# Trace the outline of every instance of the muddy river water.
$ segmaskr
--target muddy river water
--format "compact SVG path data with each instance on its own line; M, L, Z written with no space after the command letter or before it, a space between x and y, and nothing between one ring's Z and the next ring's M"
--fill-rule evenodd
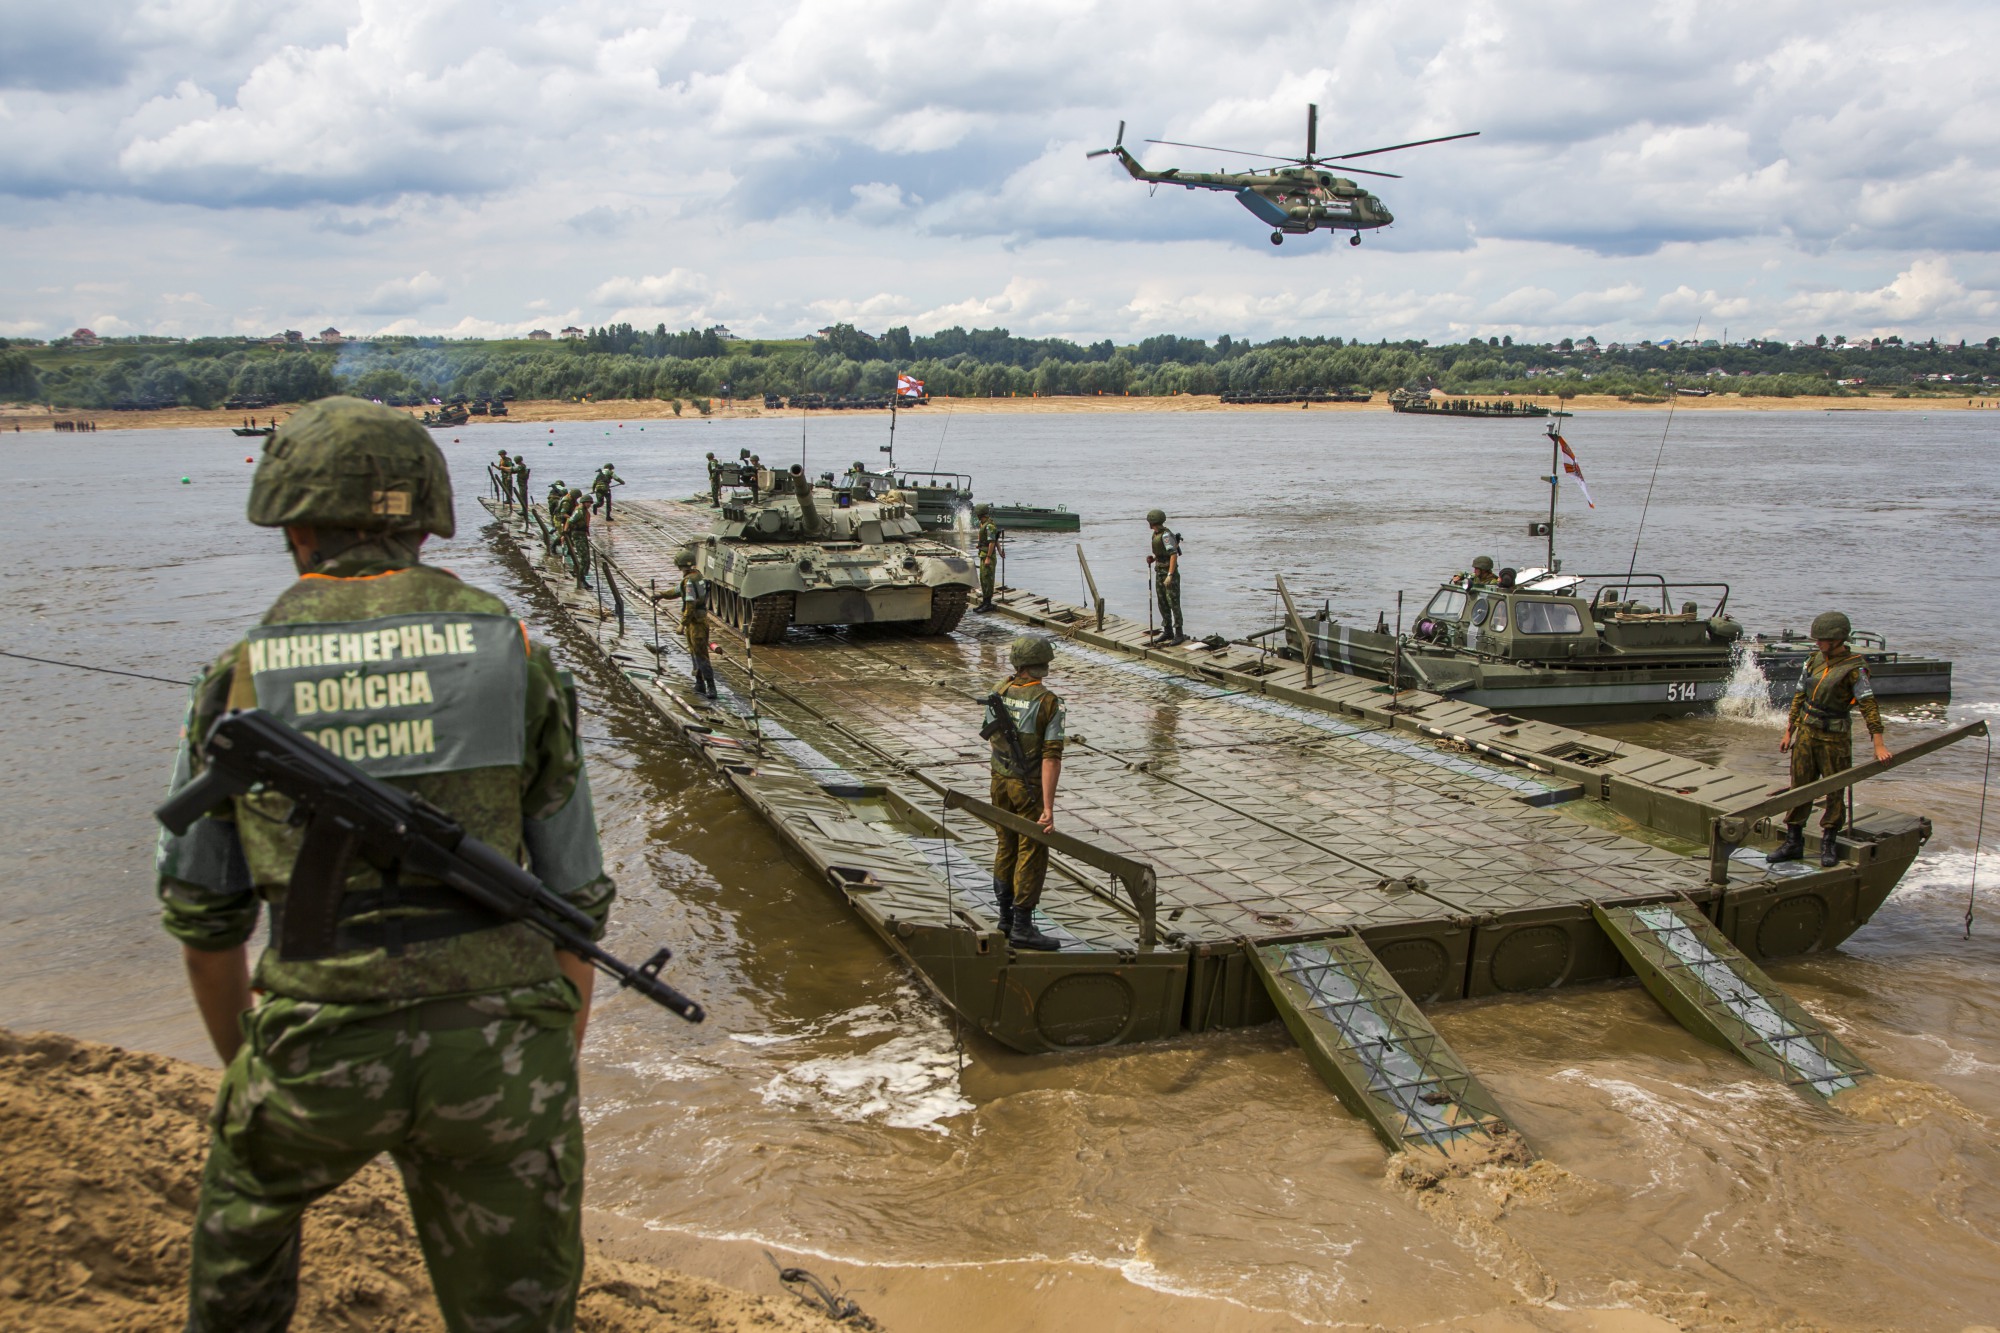
M1963 1327L2000 1321L2000 808L1990 810L1973 937L1963 938L1986 750L1963 744L1870 785L1866 799L1929 815L1937 833L1894 897L1841 951L1775 967L1775 977L1887 1077L1854 1114L1814 1108L1680 1029L1633 984L1436 1008L1434 1022L1509 1111L1543 1161L1430 1190L1388 1173L1375 1138L1337 1105L1278 1025L1111 1051L1029 1058L957 1034L878 944L560 623L483 534L484 461L498 448L526 448L536 488L615 462L634 495L687 495L702 485L702 452L798 458L799 418L710 422L476 424L441 436L458 480L460 533L431 558L505 594L579 674L605 851L623 892L610 942L633 956L656 940L676 946L672 978L712 1010L698 1029L624 999L602 1007L586 1055L592 1203L626 1229L699 1254L773 1244L926 1314L899 1323L977 1329L1129 1322L1205 1328L1474 1321L1525 1327L1612 1308L1689 1324ZM1189 628L1238 634L1275 624L1272 573L1339 617L1369 622L1483 552L1519 567L1542 563L1526 525L1546 507L1548 448L1536 425L1324 412L957 417L936 404L901 418L898 461L972 472L984 499L1065 505L1084 514L1081 542L1114 609L1144 607L1144 509L1159 504L1183 534ZM2000 412L1765 413L1606 413L1570 426L1597 507L1565 485L1558 553L1571 571L1626 568L1650 483L1638 570L1730 582L1730 609L1752 629L1799 628L1835 605L1898 645L1956 661L1953 701L1889 709L1891 742L2000 710ZM0 1021L210 1060L152 901L150 824L178 720L179 692L163 684L0 658ZM233 639L292 577L276 536L243 523L247 443L215 430L0 438L14 551L0 570L0 649L181 679ZM1604 726L1607 733L1750 771L1779 773L1777 714L1747 704L1720 717ZM1023 534L1011 542L1008 581L1080 601L1074 537ZM817 416L804 429L813 472L876 457L884 420Z

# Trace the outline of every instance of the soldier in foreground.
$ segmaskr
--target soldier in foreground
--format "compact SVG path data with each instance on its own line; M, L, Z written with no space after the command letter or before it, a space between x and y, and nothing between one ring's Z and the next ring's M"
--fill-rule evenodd
M1037 823L1045 830L1053 829L1055 800L1066 737L1066 715L1061 699L1042 682L1055 651L1049 638L1025 634L1013 640L1009 648L1013 674L989 695L981 735L991 744L991 802L1000 809ZM1005 829L996 829L994 888L1001 927L1015 948L1055 952L1061 943L1037 929L1032 915L1041 897L1048 864L1047 845Z
M695 571L696 559L692 551L684 549L676 554L674 563L683 575L679 586L656 594L656 601L677 600L681 603L681 626L683 638L692 659L696 690L712 699L718 697L710 655L710 629L708 613L711 590L709 582Z
M1166 513L1154 508L1145 516L1151 532L1151 550L1146 562L1152 567L1161 621L1158 643L1163 646L1176 645L1186 641L1181 612L1181 583L1178 559L1181 549L1180 537L1165 528Z
M1887 762L1892 756L1865 661L1847 646L1852 624L1844 613L1831 611L1816 616L1810 629L1817 649L1805 662L1794 696L1780 752L1790 752L1790 782L1795 787L1848 770L1852 765L1851 711L1858 708L1872 737L1876 761ZM1837 839L1844 822L1846 790L1827 794L1821 824L1820 864L1829 868L1839 864ZM1788 811L1784 840L1767 857L1773 863L1804 858L1804 827L1813 810L1811 801Z
M981 594L981 600L975 609L984 612L992 609L996 575L1002 532L991 516L990 504L980 503L975 506L975 516L979 519L976 538Z
M302 1213L383 1151L399 1164L437 1299L449 1328L502 1331L570 1328L580 1279L583 1148L576 1069L595 973L522 923L498 921L437 882L384 876L357 857L341 891L333 954L309 961L266 949L251 976L246 947L266 903L279 929L303 839L282 797L239 796L160 843L158 888L167 931L181 942L193 996L225 1069L191 1245L189 1330L283 1330L296 1304ZM225 709L259 707L382 778L453 813L471 835L513 856L602 927L615 892L604 873L574 716L574 687L500 600L418 560L424 536L455 531L447 464L426 430L403 414L352 398L312 403L287 421L262 455L249 498L250 522L282 529L301 578L195 684L174 787L195 777L195 744Z

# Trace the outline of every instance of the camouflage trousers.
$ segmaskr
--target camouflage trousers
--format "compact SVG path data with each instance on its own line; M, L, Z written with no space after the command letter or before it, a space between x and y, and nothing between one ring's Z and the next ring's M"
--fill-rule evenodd
M578 587L584 587L591 567L593 549L586 531L582 533L572 533L566 536L566 562L573 573Z
M595 508L604 515L607 522L612 521L612 511L613 503L611 493L607 491L596 492L594 498Z
M1796 729L1790 755L1790 782L1795 787L1837 774L1852 767L1851 733L1830 733L1802 726ZM1822 830L1837 831L1844 823L1847 791L1832 792L1824 798L1824 813L1820 822ZM1812 814L1813 803L1809 801L1788 811L1786 823L1803 826Z
M980 558L979 565L979 577L982 602L991 602L994 594L997 568L997 561L991 556Z
M1181 611L1181 583L1178 571L1168 574L1156 568L1155 578L1156 593L1163 637L1170 637L1184 633Z
M1046 844L1003 829L996 829L996 850L993 875L996 881L1013 885L1015 912L1030 911L1036 907L1042 894L1049 854ZM991 781L990 802L1000 809L1031 821L1039 821L1043 806L1039 781L1029 782L996 774Z
M699 664L706 664L710 659L711 629L706 614L691 614L683 613L681 629L684 642L692 658Z
M450 1000L354 1019L355 1008L270 997L244 1018L245 1044L226 1071L212 1120L213 1133L199 1198L190 1270L189 1333L286 1329L296 1306L302 1213L381 1153L389 1153L400 1170L440 1311L453 1332L522 1333L571 1329L583 1260L580 1223L584 1158L573 1035L574 991L563 982L502 994Z

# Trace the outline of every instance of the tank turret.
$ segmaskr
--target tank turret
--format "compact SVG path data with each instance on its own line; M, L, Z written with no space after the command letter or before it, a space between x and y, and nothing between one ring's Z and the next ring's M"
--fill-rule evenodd
M913 508L894 492L877 497L857 488L814 486L797 465L762 499L725 498L711 531L697 546L698 568L713 584L717 613L757 644L777 643L792 625L897 624L925 634L947 634L959 623L977 583L976 569L961 550L925 536Z

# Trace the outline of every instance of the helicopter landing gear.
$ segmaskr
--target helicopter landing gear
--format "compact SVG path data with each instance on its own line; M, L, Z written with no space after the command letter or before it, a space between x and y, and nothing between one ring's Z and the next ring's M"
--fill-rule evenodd
M1270 238L1270 243L1275 246L1283 244L1283 233L1280 231L1272 231Z
M1361 236L1357 233L1350 237L1349 244L1352 246L1359 246L1361 243Z

